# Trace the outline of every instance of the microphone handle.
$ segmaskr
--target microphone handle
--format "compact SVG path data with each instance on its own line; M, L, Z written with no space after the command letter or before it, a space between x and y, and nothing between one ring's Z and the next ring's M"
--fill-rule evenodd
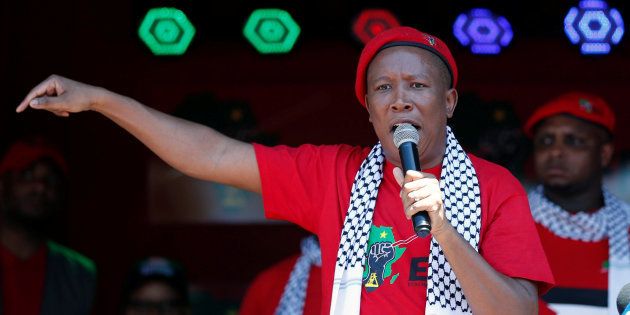
M399 153L404 175L408 170L421 171L417 147L413 142L410 141L404 142L399 146ZM421 211L412 215L412 219L414 230L418 236L425 237L429 235L431 228L430 219L426 211Z

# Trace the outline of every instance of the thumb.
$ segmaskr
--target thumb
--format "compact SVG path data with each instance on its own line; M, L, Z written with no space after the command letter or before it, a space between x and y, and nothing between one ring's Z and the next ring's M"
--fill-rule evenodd
M404 175L401 169L402 168L396 167L393 170L393 174L398 184L402 187L404 180Z
M58 112L67 111L64 107L65 95L58 96L43 96L34 98L29 102L29 106L35 109L41 109L53 112Z

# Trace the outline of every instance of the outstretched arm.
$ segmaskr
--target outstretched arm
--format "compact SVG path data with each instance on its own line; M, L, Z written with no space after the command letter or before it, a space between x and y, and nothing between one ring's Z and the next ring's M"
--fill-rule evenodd
M15 111L22 112L29 107L40 110L46 110L63 117L67 117L72 113L91 110L101 113L131 133L167 163L186 174L194 177L230 185L255 192L261 192L260 178L254 150L252 145L228 137L208 127L162 113L132 99L101 88L74 81L54 74L32 89Z

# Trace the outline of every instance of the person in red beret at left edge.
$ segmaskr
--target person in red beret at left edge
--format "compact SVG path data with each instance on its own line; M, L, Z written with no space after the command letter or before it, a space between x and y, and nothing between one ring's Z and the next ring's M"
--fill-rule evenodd
M12 144L0 162L0 277L1 281L0 315L90 314L96 286L96 272L94 263L82 255L50 239L49 231L53 228L54 219L66 204L66 180L67 166L61 154L54 148L37 141L27 141L21 140Z
M227 137L210 128L166 115L125 96L58 76L51 76L34 88L17 108L19 113L28 107L48 111L63 117L80 111L93 110L103 114L133 134L168 163L188 175L262 193L266 217L292 221L319 237L322 257L322 314L537 314L537 296L552 285L553 279L530 213L526 193L520 184L506 169L464 152L446 121L454 114L458 97L456 87L459 75L455 60L445 43L433 35L408 27L397 27L378 34L363 49L358 63L355 90L358 102L363 106L379 140L372 148L344 145L267 146L241 142ZM421 171L401 172L402 162L392 135L401 125L420 134L417 150ZM430 236L418 237L409 218L420 211L431 220Z

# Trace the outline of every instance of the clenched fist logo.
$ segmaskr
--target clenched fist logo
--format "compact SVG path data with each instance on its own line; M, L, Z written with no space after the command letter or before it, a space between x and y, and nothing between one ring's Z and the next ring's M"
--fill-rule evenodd
M364 280L364 284L368 293L379 287L382 283L384 278L384 272L386 264L393 260L395 256L395 248L393 247L391 242L376 242L370 247L370 251L368 257L368 265L369 271L367 276Z

